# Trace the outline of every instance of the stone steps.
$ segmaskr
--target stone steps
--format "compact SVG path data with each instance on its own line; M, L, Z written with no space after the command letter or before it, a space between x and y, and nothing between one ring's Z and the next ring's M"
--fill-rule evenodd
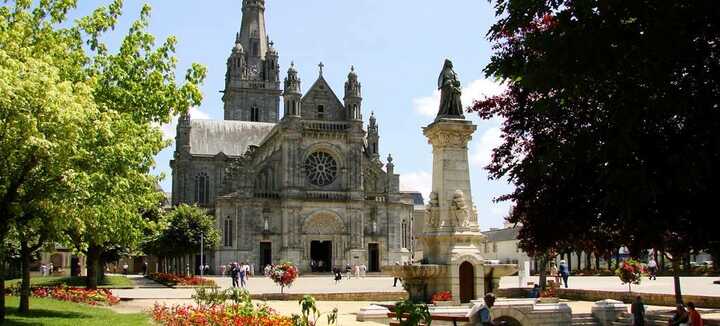
M588 313L583 313L585 314L573 314L572 317L571 321L571 325L582 326L599 326L598 322L595 319L592 315Z

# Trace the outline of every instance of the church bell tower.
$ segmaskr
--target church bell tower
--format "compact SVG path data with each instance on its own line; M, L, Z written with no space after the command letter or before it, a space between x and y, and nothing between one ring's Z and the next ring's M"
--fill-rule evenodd
M224 119L276 123L279 119L280 97L281 93L279 75L278 53L274 48L267 35L264 16L265 6L265 0L243 0L241 28L235 39L235 44L227 61L226 83L223 97L224 107Z

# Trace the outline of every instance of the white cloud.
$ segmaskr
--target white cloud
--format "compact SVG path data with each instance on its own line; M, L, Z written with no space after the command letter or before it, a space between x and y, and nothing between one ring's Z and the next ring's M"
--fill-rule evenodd
M472 147L471 156L470 160L472 165L478 167L484 167L492 161L492 150L502 144L501 131L499 125L498 125L487 128L478 141L474 141L474 145Z
M178 122L178 117L174 117L170 123L162 125L161 128L163 132L165 138L168 139L174 140L176 132L177 120ZM210 118L208 114L202 111L197 108L191 108L189 112L191 119L208 119Z
M417 191L421 193L425 199L429 198L429 195L432 190L432 176L430 172L424 171L415 171L417 172L401 173L400 176L400 191Z
M464 106L468 106L472 104L474 100L481 99L486 96L491 96L498 95L505 90L505 86L489 79L479 79L468 83L462 90L461 100ZM413 107L416 112L424 116L434 116L437 114L440 100L440 91L436 89L431 96L413 98Z

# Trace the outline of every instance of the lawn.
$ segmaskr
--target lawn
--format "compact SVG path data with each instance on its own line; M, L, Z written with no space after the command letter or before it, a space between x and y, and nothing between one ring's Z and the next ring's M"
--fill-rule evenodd
M60 326L97 325L101 326L116 325L120 326L127 325L153 325L149 315L145 314L120 314L106 308L42 298L30 298L30 313L26 315L22 315L17 312L17 308L19 301L18 297L7 296L6 301L7 313L5 325L53 325Z
M31 277L31 287L53 287L61 284L65 284L69 286L80 287L84 287L86 283L85 277L57 277L52 276L48 277ZM128 278L123 276L105 276L102 282L98 282L98 288L133 288L134 286L133 282ZM19 286L21 279L13 279L11 280L6 280L6 287L15 286L15 285Z

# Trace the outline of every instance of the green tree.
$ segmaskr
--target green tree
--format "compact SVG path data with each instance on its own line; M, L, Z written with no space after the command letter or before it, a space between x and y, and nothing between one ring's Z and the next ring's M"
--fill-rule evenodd
M89 254L90 261L99 256L108 239L130 245L137 243L142 226L141 208L158 199L154 187L158 180L148 174L155 154L168 144L162 138L158 126L171 120L172 114L185 112L202 101L198 85L204 78L206 69L193 63L181 85L175 81L176 60L174 56L175 39L171 37L156 48L154 37L146 32L150 7L144 6L140 19L133 24L116 53L111 53L101 39L106 32L113 29L120 15L122 2L117 0L74 22L68 21L67 12L75 8L76 0L39 1L11 1L0 9L0 153L0 241L4 241L12 225L19 226L27 240L45 240L42 219L52 219L52 225L61 225L73 230L80 245ZM0 280L0 318L4 318L4 276ZM48 207L63 207L63 214L50 214ZM94 277L88 277L90 288L95 286Z
M152 253L162 257L178 257L198 253L200 248L201 234L203 238L203 246L205 250L214 250L219 246L220 240L220 235L216 225L215 218L207 214L204 209L194 206L190 206L186 204L182 204L167 213L162 222L161 230L156 238L155 242L147 246Z
M720 83L720 12L715 1L598 1L534 1L498 0L495 4L497 20L487 35L494 44L494 53L485 73L508 83L505 94L476 102L472 108L484 118L503 117L503 143L496 149L488 168L493 178L508 178L515 186L515 191L498 199L515 203L509 221L521 224L521 246L530 253L571 248L607 252L626 245L636 256L643 249L655 248L670 254L676 274L679 269L679 258L718 240L720 227L713 203L720 176L717 168L720 163ZM682 301L678 274L675 283L676 301Z

